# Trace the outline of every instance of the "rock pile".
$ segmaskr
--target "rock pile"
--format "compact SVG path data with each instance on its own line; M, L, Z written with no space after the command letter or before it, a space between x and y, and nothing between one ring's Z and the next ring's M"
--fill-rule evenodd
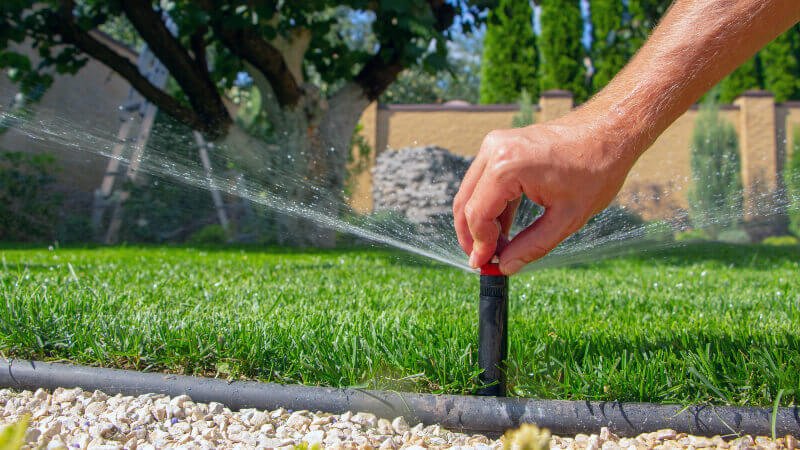
M375 211L393 211L403 215L411 222L419 226L421 232L432 232L441 224L452 224L452 202L471 160L452 154L445 149L433 146L384 151L378 156L372 173L373 179L373 201Z
M491 440L481 435L469 435L452 432L435 425L424 427L421 423L411 426L401 417L389 420L364 412L335 415L322 412L294 411L281 408L273 411L246 409L234 412L218 403L195 403L186 394L171 398L163 395L149 394L138 396L109 396L101 392L58 388L51 394L43 390L17 392L0 388L0 429L28 414L31 420L27 433L25 449L88 449L107 450L116 449L197 448L201 449L224 448L239 449L262 448L291 449L304 443L310 447L316 444L321 448L344 449L407 449L412 450L452 448L489 450L502 448L503 440ZM632 450L680 448L765 449L779 450L799 448L795 437L774 438L744 436L727 440L717 436L711 438L692 436L666 429L632 438L620 438L603 427L598 434L579 434L573 437L551 436L549 440L551 449Z

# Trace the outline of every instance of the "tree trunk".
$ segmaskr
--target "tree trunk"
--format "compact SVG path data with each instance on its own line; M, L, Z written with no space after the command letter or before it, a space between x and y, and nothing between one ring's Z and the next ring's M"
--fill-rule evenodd
M304 97L296 107L280 109L266 81L254 76L262 97L262 106L274 131L266 140L251 135L237 125L231 126L229 132L217 142L229 159L244 173L247 180L262 191L266 206L274 210L271 215L275 228L275 240L281 244L329 247L335 244L336 232L334 227L344 209L343 190L351 138L360 114L369 103L361 91L356 85L346 85L327 101L318 98L314 89L306 86Z

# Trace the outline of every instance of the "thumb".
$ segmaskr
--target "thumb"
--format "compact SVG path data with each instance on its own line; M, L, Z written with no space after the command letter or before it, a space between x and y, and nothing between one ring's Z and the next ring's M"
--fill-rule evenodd
M574 218L558 209L554 207L546 209L542 216L524 230L515 236L500 255L500 269L505 275L510 275L519 271L527 264L543 257L556 247L559 243L577 229Z

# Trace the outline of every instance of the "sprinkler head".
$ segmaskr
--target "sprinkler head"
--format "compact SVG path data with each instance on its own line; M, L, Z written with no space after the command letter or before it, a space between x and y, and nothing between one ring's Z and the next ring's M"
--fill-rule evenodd
M504 276L499 267L499 255L508 244L510 242L506 236L500 235L496 245L495 254L489 262L480 267L480 275L500 276Z
M506 396L505 363L507 352L508 277L502 274L499 268L499 260L498 255L507 243L507 239L503 238L497 244L496 254L490 262L481 267L480 286L479 321L479 338L478 353L479 365L482 371L478 381L486 387L479 388L478 395L495 396Z

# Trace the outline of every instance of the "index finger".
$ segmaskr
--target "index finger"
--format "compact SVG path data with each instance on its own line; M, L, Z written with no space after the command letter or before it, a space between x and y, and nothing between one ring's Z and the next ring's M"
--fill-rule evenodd
M479 267L488 262L494 256L498 239L502 230L500 219L510 202L515 201L522 193L521 188L518 183L505 180L497 176L496 171L484 170L483 174L475 186L472 195L469 199L465 208L465 214L467 222L473 241L472 251L470 257L470 266Z
M473 241L467 224L467 220L465 216L464 209L467 201L471 196L475 186L484 171L485 165L485 159L481 157L481 153L479 153L466 172L453 202L454 224L458 240L463 250L469 255L472 250Z

